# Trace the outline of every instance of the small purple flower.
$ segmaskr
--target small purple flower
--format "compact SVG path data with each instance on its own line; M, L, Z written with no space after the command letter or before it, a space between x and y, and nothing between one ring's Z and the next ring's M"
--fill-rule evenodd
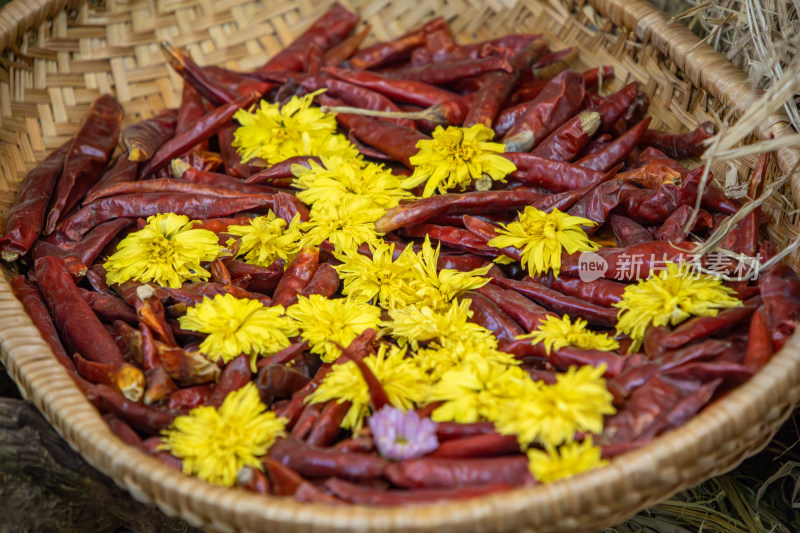
M406 460L420 457L438 448L439 444L436 434L437 424L428 418L420 418L416 411L410 410L405 413L400 409L389 406L385 406L370 417L368 423L378 450L384 457L394 460Z

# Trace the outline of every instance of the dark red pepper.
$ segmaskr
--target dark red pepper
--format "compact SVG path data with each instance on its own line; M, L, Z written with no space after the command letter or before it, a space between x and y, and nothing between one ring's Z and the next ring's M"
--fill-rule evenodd
M47 235L55 230L57 222L77 204L85 194L99 179L110 156L116 146L124 113L123 109L112 95L103 95L94 101L85 122L73 141L65 157L63 171L56 185L43 233Z
M17 190L14 201L8 212L3 225L4 233L0 241L0 253L3 260L8 262L15 261L18 257L27 253L39 236L44 224L45 214L52 195L64 166L64 160L72 144L71 140L52 153L27 174Z

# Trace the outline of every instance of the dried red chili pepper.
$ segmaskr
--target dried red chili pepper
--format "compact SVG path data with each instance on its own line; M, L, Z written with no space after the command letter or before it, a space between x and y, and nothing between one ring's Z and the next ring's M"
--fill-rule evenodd
M35 270L37 282L44 298L52 312L54 320L71 350L79 352L88 359L103 363L122 364L124 359L116 344L109 334L84 300L61 259L54 257L42 257L35 262Z
M681 250L664 241L653 241L620 248L602 248L594 252L606 261L608 267L602 276L607 279L616 279L625 281L643 279L648 277L654 266L663 269L666 261L678 263L688 263L692 257L692 251L695 247L695 243L685 242ZM577 276L581 270L580 261L580 253L562 255L561 273L572 276Z
M344 453L328 448L316 448L295 440L283 438L277 440L269 451L269 457L278 461L303 476L312 478L338 476L357 479L362 478L375 478L382 475L388 462L384 459L373 455L350 453Z
M638 222L649 224L662 223L669 217L681 206L686 205L690 206L694 204L696 197L696 189L686 186L679 186L671 184L662 184L655 188L649 189L627 188L621 194L619 208L626 216Z
M80 240L85 233L101 223L120 217L145 218L160 213L172 213L186 215L193 219L204 219L225 216L244 211L266 210L272 202L266 195L254 195L229 198L215 198L208 196L200 196L190 193L178 193L165 195L161 193L139 193L99 199L85 206L65 220L61 228L64 234L75 240Z
M505 457L460 459L425 458L415 459L388 464L385 468L386 477L396 486L406 488L447 488L474 485L489 485L501 483L517 486L528 484L532 481L528 468L528 459L524 455L519 454Z
M402 111L391 100L382 94L365 87L330 77L314 76L304 80L300 85L305 90L310 92L325 88L327 96L338 99L346 105L362 109L391 112L398 112ZM408 119L397 119L385 118L384 121L395 122L403 126L414 129L415 125L413 121Z
M399 506L417 503L424 504L440 501L459 500L472 498L487 494L509 490L512 486L506 483L494 484L483 486L472 486L453 488L419 489L413 491L403 490L393 490L385 491L367 488L337 478L333 478L325 481L324 486L337 497L345 501L358 504L381 506Z
M328 298L334 295L339 288L340 282L337 271L328 262L322 262L317 268L308 284L302 289L298 295L307 297L316 294Z
M618 179L613 180L605 181L596 186L587 194L580 199L569 209L568 214L571 216L581 217L598 223L594 226L588 225L581 226L586 234L592 234L604 224L611 211L618 206L622 199L625 191L635 187L625 183Z
M458 94L424 82L392 78L368 71L355 71L339 68L323 67L322 71L346 82L367 88L382 94L394 101L409 103L425 107L451 102L461 102L463 98Z
M305 31L253 73L257 76L273 71L290 71L299 72L303 70L303 58L305 50L310 43L314 43L323 51L327 50L345 38L358 23L359 17L340 4L336 3L325 13L320 17Z
M759 369L765 365L770 359L774 352L772 340L765 317L766 311L765 307L761 305L753 314L750 321L748 341L744 359L745 366Z
M627 285L622 283L600 278L587 283L577 277L568 276L561 273L557 278L550 271L546 274L534 276L531 280L567 295L576 297L602 307L609 307L620 301ZM524 281L528 281L527 277Z
M715 135L718 132L716 124L710 121L706 121L699 125L696 129L686 133L680 134L675 134L658 130L647 130L638 143L654 147L660 150L670 157L676 159L682 159L695 157L699 157L705 151L706 147L703 141Z
M542 197L542 194L521 190L511 191L479 191L460 194L451 193L424 198L402 204L388 210L384 216L375 223L376 231L385 233L401 227L407 227L420 224L435 216L469 213L476 215L521 208Z
M293 495L301 485L307 483L297 472L285 466L280 462L270 457L265 457L263 463L267 474L272 484L272 493L279 496L286 496Z
M98 383L85 391L88 399L102 412L108 412L121 419L138 430L148 435L153 435L171 425L174 419L180 412L161 410L154 407L131 401L123 397L121 393L110 387Z
M217 136L226 174L243 179L255 174L259 169L253 165L241 163L241 157L232 144L234 139L234 134L239 125L233 121L232 123L220 129Z
M260 397L265 404L269 406L278 400L291 398L294 393L301 389L309 383L311 380L295 369L280 363L269 363L262 366L260 363L269 359L265 358L259 361L259 371L254 381L259 391Z
M800 317L800 279L791 268L784 264L779 263L760 273L759 282L760 293L765 307L767 328L771 333L774 350L779 351L793 332ZM762 261L767 261L765 250L764 245L759 253Z
M469 127L475 124L482 124L491 127L500 110L509 98L515 83L523 72L528 70L548 49L548 45L543 41L535 41L514 55L510 60L512 72L495 71L484 74L480 80L480 89L471 97L470 109L463 123L464 127Z
M543 80L549 80L567 69L575 62L578 57L578 51L576 47L570 47L565 49L553 52L543 57L533 66L532 73L535 78Z
M137 122L128 126L122 130L120 141L127 152L127 159L134 162L141 162L146 161L154 155L158 148L174 136L178 118L178 111L174 109L166 109L157 113L154 117Z
M277 182L286 178L293 179L294 176L291 170L292 165L301 165L310 168L310 162L314 162L321 165L321 161L318 157L302 156L296 156L287 159L248 177L244 182L250 184L268 183Z
M322 447L332 445L341 430L340 426L347 412L351 406L349 402L339 402L331 401L326 404L320 416L314 425L306 440L309 445Z
M281 305L285 307L291 304L292 300L296 301L297 296L309 283L318 267L319 255L319 249L312 247L308 248L304 248L288 265L285 272L278 283L273 296L272 305Z
M685 238L683 228L691 215L693 207L686 205L682 205L677 208L663 223L653 234L656 239L676 243L682 242ZM714 225L712 216L706 211L701 209L698 213L691 231L695 231L709 228Z
M173 159L181 155L199 142L205 141L229 123L233 116L239 109L248 107L258 99L258 93L252 93L239 97L234 101L219 107L199 118L190 129L176 134L174 138L164 144L151 159L146 162L139 170L139 176L145 178L164 167Z
M144 390L145 377L141 370L137 367L127 363L117 364L100 363L84 359L79 353L74 353L73 358L77 370L84 378L93 383L107 385L118 391L126 398L135 402L141 401Z
M117 320L121 320L130 324L138 324L138 317L134 309L118 297L104 294L79 288L80 295L89 306L101 320L108 323L112 323Z
M350 65L357 70L365 70L408 57L413 49L425 44L427 35L438 30L447 29L447 23L443 17L438 17L416 30L410 32L393 41L377 43L369 47L359 50L350 59Z
M168 396L167 407L172 410L183 409L192 409L206 404L208 399L214 390L215 384L204 384L177 390Z
M478 293L472 292L463 296L464 299L470 300L470 309L473 313L472 321L482 326L492 332L497 340L501 351L505 351L502 346L515 342L517 336L522 335L526 333L520 325L500 309L500 307L487 297Z
M508 279L495 279L495 283L505 288L514 290L553 310L558 313L565 313L573 317L582 318L593 324L605 327L613 327L617 321L617 309L600 306L579 298L561 293L533 280L519 281Z
M123 153L109 166L102 176L86 193L83 200L85 203L85 198L95 194L99 191L122 182L135 181L139 164L131 160Z
M504 71L508 73L513 73L514 69L508 58L494 55L477 59L451 60L400 69L390 74L400 79L425 82L432 84L444 84L465 78L476 76L493 71Z
M497 139L501 138L508 133L513 126L519 122L533 100L529 100L507 107L500 112L493 123L493 128L495 132L495 138Z
M516 170L508 176L513 179L538 186L556 192L564 192L599 183L604 179L606 172L611 168L601 171L595 170L578 165L562 161L555 161L537 156L530 153L518 152L507 152L502 155L518 166Z
M180 179L160 178L129 182L122 182L99 191L86 200L85 206L102 198L117 197L125 195L160 193L171 193L190 194L220 198L233 198L260 197L264 203L271 203L273 195L266 192L262 186L245 184L240 182L238 184L222 183L215 185L203 183L207 177L214 177L214 173L208 173L194 169L187 169Z
M303 409L296 423L290 433L291 438L301 441L305 441L310 433L314 425L321 415L324 408L324 404L315 403L317 404L306 404Z
M151 290L148 286L144 285L137 288L134 306L139 320L151 330L159 340L172 346L177 346L177 343L166 321L165 312L163 305L156 292Z
M110 414L107 414L103 417L108 424L113 433L125 443L131 446L138 448L143 451L149 453L148 449L134 429L122 420Z
M80 200L86 192L101 176L104 168L117 143L124 112L121 106L113 96L103 95L94 101L87 118L69 148L65 157L63 171L56 185L43 232L46 236L53 232L62 214L70 211Z
M394 123L369 117L341 113L336 116L338 121L362 142L377 149L408 167L414 169L409 160L409 158L418 152L417 141L429 139L428 136L413 129Z
M240 389L250 382L251 374L249 358L245 355L240 355L228 363L223 370L218 382L213 391L206 404L218 408L230 393Z
M622 135L601 149L585 156L576 162L576 165L601 171L606 171L623 161L628 154L637 144L646 130L650 122L651 118L647 117Z
M305 399L317 388L324 378L331 370L331 364L322 364L313 379L305 386L294 394L289 403L275 409L276 416L281 416L287 419L287 429L291 429L296 423L306 404Z
M566 122L531 151L532 154L549 159L561 161L570 161L577 156L597 130L600 124L600 115L596 112L585 112L577 115Z
M610 95L603 99L598 108L601 118L601 131L608 131L625 113L633 103L638 93L639 87L639 82L632 82L619 91Z
M604 66L591 69L583 73L586 91L596 91L599 87L602 79L603 82L614 78L615 73L614 72L613 66L605 65Z
M535 303L518 292L501 288L498 281L497 283L490 283L476 290L476 292L484 296L493 302L505 313L523 327L526 331L530 332L537 328L541 322L553 313Z
M184 79L185 83L192 85L196 90L215 106L220 106L233 101L240 97L255 92L262 96L272 89L275 85L218 67L199 67L189 55L165 42L161 42L161 48L164 56L172 68Z
M506 146L507 150L517 152L526 152L532 149L569 118L573 116L580 106L584 98L585 91L582 75L567 70L554 78L542 89L542 92L531 102L525 113L515 125L505 134L502 141Z
M403 234L410 237L418 237L423 238L427 236L435 242L439 242L451 248L464 250L473 253L490 257L496 257L500 255L497 249L486 245L483 240L479 238L467 229L429 224L424 224L417 226L413 226L404 230Z
M10 278L9 282L16 297L22 305L26 313L40 333L45 342L49 345L54 355L59 362L74 378L78 376L73 362L67 353L62 344L50 313L41 294L37 285L27 280L21 275L17 275Z
M439 447L427 456L433 458L467 458L486 457L518 453L520 450L519 444L515 435L501 435L497 433L485 434L450 440L440 443Z
M361 44L368 35L372 27L368 23L359 31L352 34L337 44L326 51L323 55L322 66L337 67L343 62L349 59L359 48Z
M234 282L238 282L241 280L246 280L246 289L268 295L273 293L284 273L284 262L281 260L277 260L267 267L251 264L228 258L227 257L224 261Z
M613 214L608 218L618 247L622 248L638 244L654 241L653 235L645 228L638 223L626 217L619 215Z

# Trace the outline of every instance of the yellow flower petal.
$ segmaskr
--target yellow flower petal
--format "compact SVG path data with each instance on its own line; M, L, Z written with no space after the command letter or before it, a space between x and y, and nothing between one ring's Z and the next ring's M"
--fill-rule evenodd
M227 486L234 486L239 470L245 466L262 470L262 459L277 438L284 435L286 420L275 416L261 401L258 391L253 383L249 383L242 388L229 394L219 409L205 406L192 409L188 415L177 416L170 427L162 432L163 442L158 449L166 450L181 459L184 473L197 476L211 483Z
M298 325L301 337L309 342L312 353L319 354L324 362L334 362L341 353L339 346L346 347L361 333L370 328L379 330L381 309L371 305L342 298L336 299L328 299L316 294L309 297L299 296L297 303L287 309L286 314L298 321Z
M253 113L241 109L233 116L241 125L234 133L233 145L242 157L242 161L246 162L254 158L262 158L270 164L274 164L294 156L314 156L339 154L350 157L359 157L358 150L342 136L336 133L335 115L323 113L318 107L312 107L313 98L323 90L300 97L293 97L281 107L276 103L272 103L262 100Z
M549 214L529 206L519 215L519 219L498 230L498 236L489 241L489 245L500 249L511 246L521 249L521 265L527 267L531 276L545 273L551 269L557 277L560 271L562 249L570 254L598 249L599 245L589 240L582 226L594 226L598 223L585 218L568 215L555 208Z
M619 348L619 343L605 334L598 333L588 330L586 321L579 318L573 323L568 315L564 315L562 319L555 316L549 316L539 324L536 330L528 334L518 336L517 339L531 339L532 344L543 343L548 356L552 349L557 349L567 346L572 346L583 349L612 350Z
M628 285L623 294L622 300L613 306L619 307L617 331L630 336L633 341L629 351L636 351L641 345L647 328L651 326L676 325L691 316L716 316L718 309L742 306L741 301L733 296L734 290L723 285L719 277L694 273L688 265L677 265L669 262L666 269L646 280L641 280L635 285Z
M507 174L516 170L516 166L506 158L499 155L505 151L505 146L499 143L489 142L494 136L494 132L483 124L477 124L467 128L449 126L445 129L441 126L437 126L432 135L433 139L420 141L416 144L420 151L409 159L414 166L414 173L402 183L404 188L411 189L426 183L422 197L432 196L435 192L444 193L457 187L462 190L473 181L487 174L493 181L504 181Z
M162 286L179 288L184 281L207 280L211 274L199 264L203 262L212 261L220 254L221 249L216 235L211 231L191 228L194 223L187 216L167 213L148 217L146 226L141 230L129 234L117 246L117 251L103 264L108 273L106 279L109 284L122 283L131 279L145 283L152 281Z
M186 314L178 319L180 326L184 329L209 334L200 345L200 350L213 361L221 359L226 363L242 353L251 356L251 369L255 371L255 360L257 356L275 353L289 346L291 337L298 335L297 323L284 316L283 306L266 307L257 300L236 298L230 294L216 295L213 300L206 298L198 305L188 308Z
M530 471L534 478L544 483L548 483L606 465L608 461L601 458L601 448L594 445L592 439L588 438L581 443L572 442L564 445L557 449L550 449L546 452L535 449L528 450L529 466Z

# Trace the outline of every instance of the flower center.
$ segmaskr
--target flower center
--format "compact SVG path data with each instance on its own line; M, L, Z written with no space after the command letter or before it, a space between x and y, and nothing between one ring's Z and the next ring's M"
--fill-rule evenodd
M160 236L149 243L150 253L151 256L155 262L173 264L176 256L176 252L171 241L164 236Z

